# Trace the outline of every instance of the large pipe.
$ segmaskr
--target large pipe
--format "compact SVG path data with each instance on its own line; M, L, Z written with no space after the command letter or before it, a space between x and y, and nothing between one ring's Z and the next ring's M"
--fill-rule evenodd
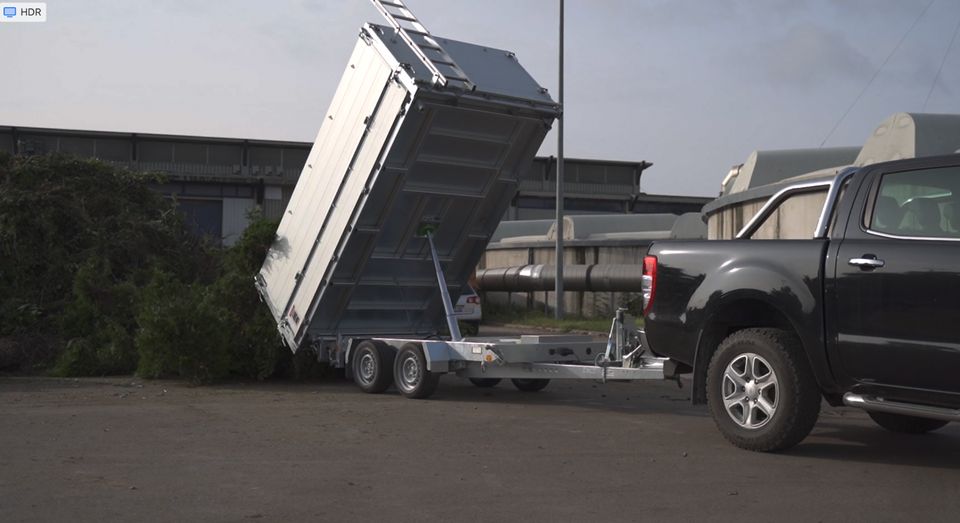
M563 285L566 291L614 292L641 292L642 265L564 265L563 270ZM490 291L521 292L536 291L551 291L555 289L556 267L552 265L525 265L516 267L481 269L476 271L476 280L479 290Z

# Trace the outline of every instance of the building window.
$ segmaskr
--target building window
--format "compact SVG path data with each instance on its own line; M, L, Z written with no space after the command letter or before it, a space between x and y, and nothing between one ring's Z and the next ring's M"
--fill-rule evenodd
M206 236L219 243L222 236L223 204L222 200L180 199L177 202L177 210L182 214L185 223L191 232L200 236Z

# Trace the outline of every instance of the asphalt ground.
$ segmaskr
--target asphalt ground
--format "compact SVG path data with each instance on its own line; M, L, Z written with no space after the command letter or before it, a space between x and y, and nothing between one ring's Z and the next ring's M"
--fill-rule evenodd
M923 436L902 436L879 429L860 411L826 408L812 435L790 452L763 455L734 448L721 437L704 407L689 405L688 391L671 382L628 383L556 382L540 393L521 393L505 382L493 389L479 389L464 381L445 376L436 395L428 400L408 400L393 392L369 396L343 380L297 383L237 383L195 388L178 382L117 378L91 379L0 378L0 521L753 521L957 521L960 517L960 424Z

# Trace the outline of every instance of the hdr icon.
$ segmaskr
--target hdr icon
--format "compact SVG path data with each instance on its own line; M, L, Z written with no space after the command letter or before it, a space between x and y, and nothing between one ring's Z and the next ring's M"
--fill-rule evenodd
M38 3L34 2L30 3L18 2L12 3L0 2L0 8L2 8L2 15L0 15L0 23L29 22L45 22L47 12L46 3Z

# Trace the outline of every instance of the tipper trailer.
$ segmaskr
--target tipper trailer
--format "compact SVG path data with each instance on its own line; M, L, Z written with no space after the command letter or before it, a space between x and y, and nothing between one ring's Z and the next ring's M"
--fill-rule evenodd
M618 311L606 344L585 336L530 336L462 339L450 299L464 287L518 188L520 176L527 168L561 109L519 63L512 52L432 36L401 1L373 1L391 26L365 24L277 231L277 237L255 281L277 324L282 337L291 350L315 349L320 360L345 369L366 392L381 392L394 383L405 397L427 397L435 390L440 374L453 373L486 387L508 378L521 390L541 390L549 379L663 379L663 360L648 355L633 321Z

